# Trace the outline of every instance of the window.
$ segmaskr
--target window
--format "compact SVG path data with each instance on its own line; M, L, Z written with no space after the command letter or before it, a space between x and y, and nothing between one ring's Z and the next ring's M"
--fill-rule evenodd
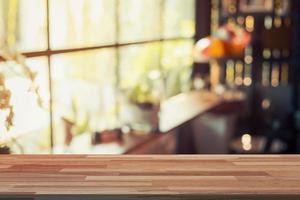
M8 134L17 134L16 132L27 132L20 143L26 144L24 151L29 152L32 147L27 145L32 138L40 139L37 152L49 152L51 144L58 147L64 143L64 120L76 121L76 123L83 123L89 119L89 131L101 130L107 128L114 128L122 123L118 117L120 111L122 99L139 84L144 84L156 75L163 76L166 80L170 79L168 97L188 88L185 81L192 64L192 50L195 27L194 14L195 0L76 0L75 4L73 0L0 0L0 45L12 45L27 56L28 64L38 72L38 80L46 106L44 109L34 105L33 95L20 92L24 88L15 86L18 84L23 85L22 78L11 76L8 81L12 83L12 91L19 96L15 98L16 112L15 126Z

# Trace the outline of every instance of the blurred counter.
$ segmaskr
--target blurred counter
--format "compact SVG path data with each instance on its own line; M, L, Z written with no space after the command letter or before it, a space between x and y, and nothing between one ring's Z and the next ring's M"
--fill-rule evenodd
M158 120L159 130L148 133L139 133L134 131L122 135L122 140L114 142L94 145L91 144L91 134L83 134L73 139L72 143L67 150L63 149L59 149L54 152L59 153L78 153L101 154L166 154L181 153L175 150L185 142L187 147L192 145L186 142L190 140L194 140L188 137L198 138L190 135L192 134L190 130L182 132L183 127L189 124L203 114L210 112L225 112L219 109L225 107L221 106L229 103L242 101L244 98L243 94L238 92L225 93L222 95L217 95L208 91L193 91L188 93L183 93L175 96L162 102L158 113L159 117ZM232 107L225 106L227 108L232 109Z
M231 103L244 101L245 97L244 93L237 91L228 91L221 95L218 95L209 91L194 91L187 93L183 93L173 97L163 102L161 105L159 117L159 128L161 132L167 132L171 130L204 113L211 110L224 103Z

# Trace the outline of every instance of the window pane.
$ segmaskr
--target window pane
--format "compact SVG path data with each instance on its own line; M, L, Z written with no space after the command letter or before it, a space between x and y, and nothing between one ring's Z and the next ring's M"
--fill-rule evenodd
M162 65L165 70L170 70L168 69L190 66L193 64L193 56L192 58L193 50L193 40L183 40L179 41L168 41L163 43L163 48Z
M119 38L121 43L124 42L130 42L140 40L156 39L161 36L160 29L160 16L161 0L121 0L120 3L120 22L119 20L120 26L120 36Z
M77 131L73 134L79 134L85 132L100 130L107 128L114 128L116 121L116 108L115 85L115 51L112 49L104 49L98 50L81 52L56 55L52 57L51 63L52 67L53 89L54 94L55 136L56 145L62 145L63 143L65 133L63 119L67 120L81 127L81 132ZM82 127L85 122L89 121L86 127Z
M74 48L88 46L94 46L104 44L114 43L116 38L115 31L115 13L116 9L115 0L76 0L76 2L73 0L50 0L50 30L51 48L55 49L64 48Z
M120 48L120 53L121 57L120 62L120 74L121 78L120 83L122 89L126 89L133 88L140 84L141 82L145 82L148 78L149 71L157 70L159 69L160 49L160 43L150 43L152 44L136 45L132 45Z
M164 23L164 36L167 37L193 37L195 33L195 0L165 0Z
M176 41L164 42L163 47L162 67L164 72L166 86L165 90L166 94L164 94L168 97L175 95L181 92L184 92L190 90L190 79L193 61L193 40L186 40L182 41Z
M0 137L15 136L18 142L22 147L24 151L23 153L39 153L50 152L50 145L49 136L50 132L49 129L50 125L49 112L49 92L47 58L45 57L39 57L35 58L26 59L26 62L33 71L37 73L36 82L39 88L42 99L44 103L45 107L38 106L36 94L28 91L32 83L26 78L14 73L12 69L19 71L18 67L11 63L9 64L1 63L0 68L9 68L5 73L7 78L6 81L7 88L12 91L11 103L13 106L15 115L14 118L14 126L8 131L5 129L3 121L5 119L4 112L0 113ZM17 148L12 151L20 152L20 148Z
M136 105L142 105L158 103L160 99L162 90L162 82L160 78L160 48L161 44L159 42L141 45L132 45L120 48L120 53L121 57L120 62L120 83L122 91L123 97L120 102L120 117L123 123L129 124L135 129L146 131L149 131L153 128L149 120L146 116L147 114L143 113L140 109L140 107L136 107Z
M0 0L0 45L4 45L7 40L8 44L16 46L17 50L24 52L25 51L31 51L44 50L47 48L46 15L46 0Z

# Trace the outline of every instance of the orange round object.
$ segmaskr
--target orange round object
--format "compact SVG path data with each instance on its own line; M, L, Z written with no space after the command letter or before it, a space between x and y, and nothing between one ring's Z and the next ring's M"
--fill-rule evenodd
M222 37L222 35L216 36L216 35L203 38L198 41L195 48L195 61L201 61L206 60L211 58L216 59L224 58L237 57L243 55L245 49L250 42L251 38L250 34L241 28L229 26L228 24L224 26L219 29L227 33L227 37Z
M226 45L224 41L220 39L213 39L212 38L211 43L207 50L207 54L211 57L216 58L221 58L225 56L226 56Z

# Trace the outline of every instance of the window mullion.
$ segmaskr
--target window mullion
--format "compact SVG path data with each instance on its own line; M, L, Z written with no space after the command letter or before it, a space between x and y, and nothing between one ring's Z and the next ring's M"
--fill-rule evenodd
M51 54L47 54L48 68L48 73L49 91L50 98L49 101L49 107L50 113L49 111L50 123L50 143L51 151L53 154L54 142L54 124L53 115L54 117L53 110L53 96L51 72L51 57L50 59ZM46 14L47 36L47 51L45 52L51 52L50 45L50 19L49 12L50 14L49 1L51 0L46 0L46 6L47 6L46 10Z
M115 70L116 80L115 86L116 102L116 117L119 122L120 122L120 111L121 107L120 102L120 87L120 78L121 80L120 73L120 48L119 44L120 36L120 0L116 0L115 19L116 37L116 50L115 48L116 56Z

